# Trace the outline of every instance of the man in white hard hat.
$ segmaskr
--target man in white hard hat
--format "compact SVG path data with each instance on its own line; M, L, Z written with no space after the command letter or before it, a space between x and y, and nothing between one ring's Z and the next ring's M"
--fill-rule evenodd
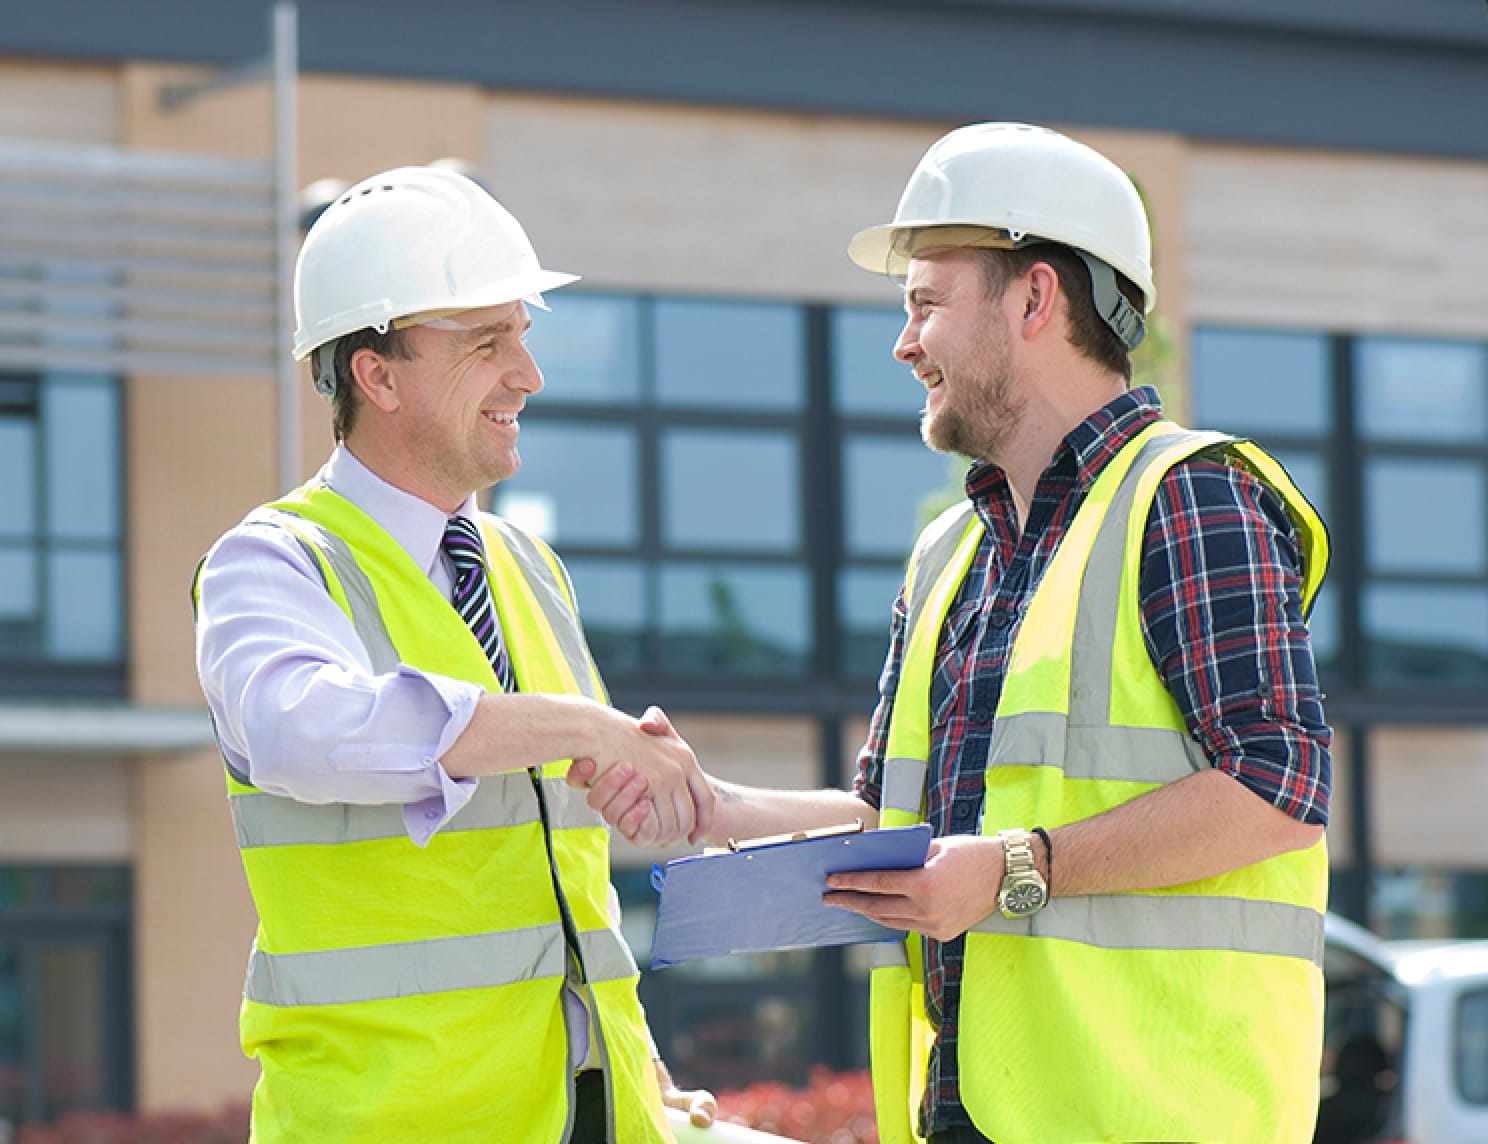
M881 1140L1045 1144L1063 1141L1310 1141L1318 1103L1330 746L1305 619L1327 563L1326 530L1277 462L1250 443L1165 422L1155 390L1130 387L1130 359L1154 300L1145 212L1130 179L1096 151L1040 127L996 123L960 128L934 144L912 175L893 222L856 235L849 252L860 266L903 279L907 320L894 352L927 391L921 432L931 448L971 456L966 497L920 536L895 612L881 692L852 792L761 792L713 780L718 800L710 837L744 837L861 819L887 827L929 820L938 835L922 870L833 875L829 901L911 933L905 945L884 944L873 975L872 1054ZM589 797L628 832L652 821L651 809L600 779Z
M613 915L606 824L563 779L573 758L655 809L655 833L681 836L707 829L712 797L687 745L607 706L563 567L541 540L477 508L475 494L518 471L519 414L544 381L524 342L531 306L575 277L543 269L519 223L474 181L449 170L404 167L364 181L330 204L307 235L296 270L296 357L310 357L317 389L333 401L336 450L310 483L251 513L206 555L196 582L199 672L224 755L234 826L261 923L246 979L241 1025L244 1050L263 1066L252 1109L256 1141L658 1141L670 1139L647 1031L636 994L637 970Z

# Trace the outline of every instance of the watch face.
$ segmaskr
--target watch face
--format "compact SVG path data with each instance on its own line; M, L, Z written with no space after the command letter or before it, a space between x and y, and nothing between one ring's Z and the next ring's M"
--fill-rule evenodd
M1023 917L1036 912L1045 905L1047 896L1044 886L1032 880L1018 883L1007 888L1001 904L1002 913L1012 917Z

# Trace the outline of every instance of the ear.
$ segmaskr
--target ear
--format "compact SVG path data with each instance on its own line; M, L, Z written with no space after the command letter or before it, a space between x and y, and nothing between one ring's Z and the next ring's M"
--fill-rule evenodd
M351 371L357 386L369 403L381 412L394 413L401 405L397 382L386 358L369 348L360 348L352 356L350 362Z
M1056 316L1060 282L1058 274L1047 262L1036 262L1029 269L1019 283L1021 287L1020 299L1023 309L1019 317L1024 338L1032 338L1049 326Z

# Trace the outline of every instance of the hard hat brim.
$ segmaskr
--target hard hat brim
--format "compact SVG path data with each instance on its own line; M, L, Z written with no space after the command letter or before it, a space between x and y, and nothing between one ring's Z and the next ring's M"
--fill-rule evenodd
M360 309L331 316L309 330L296 330L293 353L295 360L302 361L320 346L365 328L387 329L394 319L428 311L451 309L451 299L446 295L437 299L431 298L427 305L413 304L401 308L403 312L390 315L383 300L377 300ZM459 310L475 310L536 297L580 280L580 276L563 272L536 269L461 296L457 300Z

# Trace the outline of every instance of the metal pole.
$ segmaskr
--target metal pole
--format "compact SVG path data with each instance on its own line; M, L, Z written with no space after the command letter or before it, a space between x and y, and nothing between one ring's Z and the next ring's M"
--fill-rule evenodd
M289 491L300 483L299 473L301 453L299 371L292 354L294 321L293 294L293 269L298 247L297 166L297 4L282 0L274 5L272 17L272 60L274 103L276 248L277 274L277 342L276 365L278 425L277 492Z

